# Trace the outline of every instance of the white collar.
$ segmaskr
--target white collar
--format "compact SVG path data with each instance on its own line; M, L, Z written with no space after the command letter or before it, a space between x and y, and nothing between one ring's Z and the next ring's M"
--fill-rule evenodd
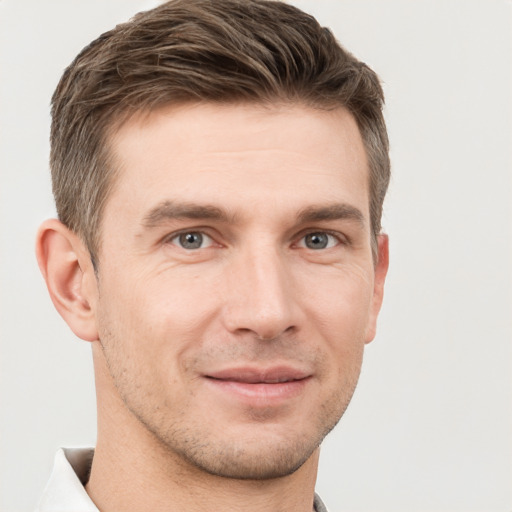
M56 454L52 473L35 512L100 512L85 490L84 485L88 479L94 453L94 448L60 448ZM316 512L327 512L326 507L315 493L314 507Z
M60 448L56 454L53 469L51 475L38 506L35 512L100 512L94 504L85 490L84 485L88 477L94 452L94 448Z

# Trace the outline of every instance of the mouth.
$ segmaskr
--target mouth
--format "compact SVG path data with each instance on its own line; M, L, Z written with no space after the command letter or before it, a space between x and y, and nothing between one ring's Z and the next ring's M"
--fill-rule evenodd
M312 375L304 370L287 366L278 366L270 368L253 368L249 367L237 368L230 368L212 372L205 375L208 383L215 389L225 394L232 395L242 400L251 400L254 404L269 405L269 403L292 398L301 394L307 382L311 379Z
M263 368L241 367L229 368L211 372L204 376L215 380L232 381L253 384L263 383L264 384L272 384L302 380L310 376L307 371L289 366L276 366L268 368Z

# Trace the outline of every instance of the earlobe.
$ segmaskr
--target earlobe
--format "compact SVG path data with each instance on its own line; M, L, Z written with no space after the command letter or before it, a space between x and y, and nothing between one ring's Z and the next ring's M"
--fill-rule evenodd
M378 315L380 311L383 299L385 281L389 265L389 240L387 235L382 234L377 236L378 248L378 260L375 266L374 288L368 325L366 336L366 343L372 342L376 334L376 328Z
M36 245L36 254L40 270L46 282L51 299L58 312L77 336L86 341L94 341L98 339L95 314L93 306L96 290L96 280L88 252L83 243L78 237L59 221L55 219L51 219L44 222L38 231Z

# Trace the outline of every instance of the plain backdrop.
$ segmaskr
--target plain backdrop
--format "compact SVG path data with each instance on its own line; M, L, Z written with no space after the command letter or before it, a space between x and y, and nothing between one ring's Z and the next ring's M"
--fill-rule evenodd
M383 224L391 239L391 265L378 336L367 348L359 387L343 420L323 444L317 489L332 512L512 512L512 212L511 203L512 181L512 4L510 0L307 0L294 2L331 27L343 45L374 68L382 78L387 98L386 110L392 149L393 177ZM61 445L92 445L95 441L95 407L90 346L75 338L53 308L36 265L33 248L36 229L41 220L54 214L48 169L49 100L63 70L82 47L106 29L155 4L146 0L0 0L0 107L1 181L0 185L1 259L0 263L1 324L0 511L7 512L32 511L50 473L54 451Z

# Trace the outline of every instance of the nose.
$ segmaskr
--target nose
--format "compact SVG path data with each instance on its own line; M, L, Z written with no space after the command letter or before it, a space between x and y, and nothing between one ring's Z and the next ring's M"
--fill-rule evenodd
M223 314L225 326L230 332L237 334L249 333L261 340L270 340L275 339L285 333L290 333L298 329L299 321L299 310L290 267L277 249L270 246L264 247L260 246L251 250L247 250L237 256L236 261L231 261L229 272L228 287L225 293L227 297Z

